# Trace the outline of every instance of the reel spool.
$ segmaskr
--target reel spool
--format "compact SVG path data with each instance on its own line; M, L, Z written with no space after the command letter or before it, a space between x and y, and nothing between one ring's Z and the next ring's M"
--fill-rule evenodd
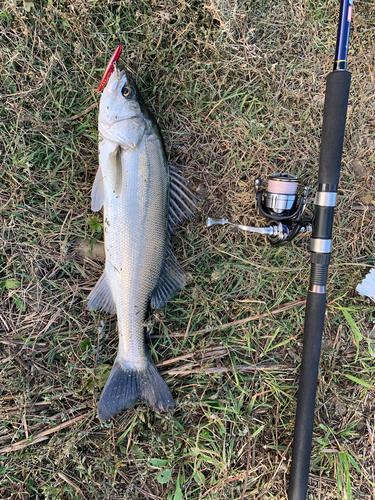
M225 219L207 219L207 226L218 224L230 224L243 230L267 235L271 244L276 245L290 241L297 236L300 232L311 231L312 218L301 218L306 206L309 188L305 187L301 196L297 194L299 183L299 179L291 174L285 173L277 173L268 177L267 190L263 186L263 180L259 178L255 180L254 184L256 199L256 205L260 214L273 221L269 226L262 228L258 227L244 226L232 223Z
M308 188L306 188L299 204L297 193L299 179L290 174L283 174L277 173L268 177L268 186L262 201L262 192L261 188L263 183L262 179L259 178L255 180L255 188L257 205L260 213L266 217L276 220L286 220L298 218L305 206L308 190Z

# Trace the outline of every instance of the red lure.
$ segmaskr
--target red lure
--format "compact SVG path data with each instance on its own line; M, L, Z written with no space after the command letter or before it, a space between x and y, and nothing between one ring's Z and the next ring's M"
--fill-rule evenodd
M113 71L114 71L115 65L119 59L122 52L122 45L119 45L116 49L106 69L100 84L97 90L97 92L98 92L102 91L108 80Z

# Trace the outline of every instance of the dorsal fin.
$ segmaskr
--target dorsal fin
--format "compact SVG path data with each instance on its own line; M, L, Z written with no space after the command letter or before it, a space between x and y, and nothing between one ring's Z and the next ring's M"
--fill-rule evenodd
M186 180L180 176L177 169L169 164L170 186L170 195L169 208L168 225L169 233L171 233L176 226L184 220L192 216L198 210L197 206L198 198L188 189Z
M153 292L151 300L151 307L154 309L160 308L178 292L185 286L186 282L185 274L178 262L172 251L170 239L174 228L185 219L193 215L197 210L197 206L198 198L187 188L187 182L178 173L177 169L169 165L170 183L170 195L168 221L168 239L166 252L161 273L157 284Z
M165 256L161 273L157 284L153 292L151 300L151 308L156 309L163 307L168 300L169 300L186 285L186 281L185 274L173 253L170 245L168 245Z

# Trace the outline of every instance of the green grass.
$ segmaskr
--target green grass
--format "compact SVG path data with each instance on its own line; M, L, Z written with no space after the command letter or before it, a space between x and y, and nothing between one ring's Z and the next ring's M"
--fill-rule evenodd
M282 248L270 248L263 238L221 227L205 228L205 216L222 217L248 225L264 224L254 207L253 181L277 171L292 171L312 188L311 203L316 185L325 77L332 67L338 12L338 1L287 2L282 0L185 2L65 1L4 2L0 6L0 215L2 223L0 262L0 449L52 430L40 442L0 454L0 499L50 499L285 499L290 465L304 317L303 305L275 315L266 313L305 297L309 279L308 236ZM100 252L88 254L102 238L102 217L90 212L90 193L97 166L97 120L99 97L95 92L109 58L118 43L124 43L122 62L136 74L139 87L162 128L170 158L203 198L202 214L176 231L173 245L190 280L186 289L150 318L152 353L156 362L172 361L160 366L176 400L175 413L159 416L139 403L118 416L113 424L100 424L95 407L117 351L116 318L85 312L85 299L102 272ZM355 287L374 264L374 211L356 208L375 204L374 162L375 158L374 54L373 40L375 12L373 2L357 1L350 43L349 68L353 74L334 234L334 248L328 283L328 302L317 397L309 491L310 499L374 499L374 305L355 293ZM222 329L220 325L259 315L260 319ZM258 365L257 371L235 370L238 365ZM191 369L192 374L176 375L176 371ZM70 425L69 420L83 415L82 419Z

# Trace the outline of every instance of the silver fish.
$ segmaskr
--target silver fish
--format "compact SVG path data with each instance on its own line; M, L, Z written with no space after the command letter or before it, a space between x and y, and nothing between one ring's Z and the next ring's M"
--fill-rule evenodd
M104 272L88 298L87 310L100 309L118 315L119 343L117 356L101 396L98 407L99 418L105 421L131 405L140 397L152 410L164 412L173 409L174 403L170 390L156 369L145 342L145 320L149 306L159 308L186 284L184 273L172 252L170 239L173 228L180 222L194 213L197 199L188 189L185 180L168 163L161 133L155 119L147 108L134 81L128 72L115 69L101 96L99 116L99 167L92 190L92 210L97 211L104 207L104 233L106 261Z

